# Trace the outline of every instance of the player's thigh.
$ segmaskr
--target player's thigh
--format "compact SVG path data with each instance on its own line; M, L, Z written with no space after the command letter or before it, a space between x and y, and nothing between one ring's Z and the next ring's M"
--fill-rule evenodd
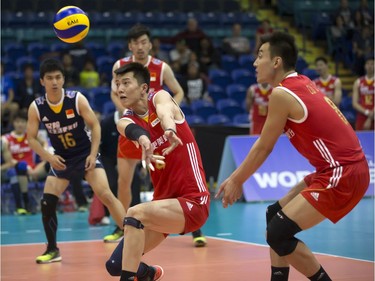
M107 191L110 191L108 180L104 168L95 168L88 171L86 171L85 176L86 181L87 181L95 193L99 195Z
M303 180L299 182L299 183L289 190L289 191L284 197L279 200L280 205L283 206L287 205L290 201L298 195L301 191L307 187L307 185L304 180Z
M157 200L136 205L132 207L128 210L127 216L136 218L148 229L163 233L183 233L185 226L185 218L184 213L179 201L176 199L164 199L162 200Z
M295 222L302 230L308 229L318 224L326 218L320 213L300 194L295 197L282 209L286 216Z
M44 193L52 194L56 196L60 196L65 190L69 184L69 182L67 179L59 178L52 176L48 176L46 179L44 189Z

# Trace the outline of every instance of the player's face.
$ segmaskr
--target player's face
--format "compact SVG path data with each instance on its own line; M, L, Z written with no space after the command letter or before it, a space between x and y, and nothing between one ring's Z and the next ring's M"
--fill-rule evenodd
M136 60L137 61L141 61L146 59L152 47L152 45L148 36L147 35L143 35L139 37L139 38L131 40L128 46L130 51L132 52Z
M324 75L328 69L327 64L322 61L317 61L316 64L316 70L319 75Z
M367 75L369 76L373 76L374 74L374 60L367 60L365 64L365 70Z
M16 118L13 123L14 128L15 132L21 134L25 132L26 131L27 121L24 119L20 118Z
M57 94L61 93L63 85L64 85L64 78L63 74L59 71L55 71L51 72L47 72L41 80L40 78L41 85L44 86L47 94Z
M142 94L146 93L147 88L147 84L143 84L139 85L137 80L134 77L132 72L129 72L118 76L116 80L117 90L117 94L120 99L122 105L127 108L134 108L139 102L141 98Z
M276 57L271 59L271 56L269 48L269 43L264 43L259 49L257 57L253 65L254 66L256 71L257 81L259 83L272 83L272 79L274 78L275 74L275 61Z

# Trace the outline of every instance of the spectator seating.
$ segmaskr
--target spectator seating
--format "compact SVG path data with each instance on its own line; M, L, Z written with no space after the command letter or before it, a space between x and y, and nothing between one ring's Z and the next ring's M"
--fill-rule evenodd
M230 125L231 123L231 119L225 115L223 114L213 114L209 116L208 116L207 120L207 124L212 125Z
M241 84L231 84L226 87L226 92L228 97L234 100L239 104L242 104L245 99L246 99L247 89L248 88Z
M238 114L237 113L234 117L233 115L233 124L236 125L246 125L244 124L248 125L250 123L249 116L247 113L242 113Z
M210 69L209 72L209 79L211 80L212 84L215 84L224 88L229 84L232 83L232 79L228 73L227 71L220 69Z
M233 118L236 114L243 113L243 110L240 105L235 100L231 99L227 98L229 99L222 99L217 102L216 107L219 113L225 115L230 118Z
M231 74L233 82L234 83L243 85L244 87L248 87L253 84L256 83L256 75L247 69L234 69Z
M226 93L225 92L222 87L215 84L210 84L207 86L207 90L208 94L216 104L217 100L223 99L228 97Z
M206 123L205 118L204 120L201 116L192 114L190 115L185 115L185 118L188 124L191 126L204 124Z
M217 110L213 103L205 100L196 100L191 103L191 107L195 115L197 115L201 117L206 120L207 120L208 116L212 115L217 113Z

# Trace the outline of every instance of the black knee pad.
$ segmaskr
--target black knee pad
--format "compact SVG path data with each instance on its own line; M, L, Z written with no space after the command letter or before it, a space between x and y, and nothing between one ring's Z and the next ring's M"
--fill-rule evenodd
M272 219L276 214L276 213L282 209L278 201L273 204L268 206L266 212L266 219L267 225L269 224Z
M267 226L267 242L274 251L280 256L285 256L291 254L295 249L297 245L299 240L293 236L302 230L295 222L291 220L280 210L272 219Z
M144 227L145 226L141 223L142 222L132 217L125 217L123 222L123 226L128 225L132 226L138 229L143 229Z
M55 214L56 213L56 209L59 198L57 196L50 194L48 194L44 193L42 198L41 201L41 210L43 215L46 216L51 216Z
M122 267L122 254L124 242L124 239L122 239L115 249L108 261L106 263L106 268L108 273L112 276L119 276L121 275Z

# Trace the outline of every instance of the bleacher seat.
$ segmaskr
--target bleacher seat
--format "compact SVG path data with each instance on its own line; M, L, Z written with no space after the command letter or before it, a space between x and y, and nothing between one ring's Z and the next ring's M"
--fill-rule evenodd
M22 56L16 60L16 64L18 71L23 72L24 67L28 64L32 64L34 69L39 69L39 63L34 57L28 56Z
M50 44L50 51L53 52L63 52L67 51L70 47L69 44L68 44L61 42L57 42Z
M307 68L305 68L302 72L302 74L308 77L312 80L313 80L318 77L319 77L319 75L315 69Z
M308 65L306 61L305 61L303 57L299 56L298 55L296 66L296 70L298 73L302 73L304 69L308 67Z
M207 124L212 125L230 125L231 123L231 119L227 116L223 114L213 114L209 116L208 116L207 120Z
M191 103L191 107L195 115L199 115L201 117L206 120L209 115L216 114L217 112L217 110L213 103L206 100L196 100Z
M11 60L15 61L19 58L24 56L27 54L27 50L25 46L23 44L17 43L7 43L3 48L4 53L6 57L13 59Z
M248 54L244 55L240 55L238 59L239 64L241 68L248 69L253 69L253 64L256 58L251 54Z
M216 104L217 100L223 99L228 97L226 93L223 88L215 84L210 84L207 86L207 90L208 94Z
M232 99L221 99L223 100L219 100L216 105L218 112L227 116L230 118L232 118L236 115L244 112L243 111L243 110L239 103Z
M48 45L41 42L32 42L30 43L29 43L27 48L29 55L39 60L42 56L49 52L50 52L50 48Z
M241 68L238 61L236 57L232 55L225 55L225 54L221 56L221 68L229 73L230 73L235 69Z
M108 87L99 87L91 89L90 90L91 103L93 108L94 109L102 113L104 108L103 107L106 102L111 101L110 94L110 88Z
M190 127L191 126L205 124L206 121L200 116L198 115L191 114L189 115L185 115L185 118L186 120Z
M108 115L115 111L116 109L116 108L113 102L112 101L108 101L106 102L105 102L102 108L102 114L104 115Z
M89 50L92 56L96 58L103 56L106 56L107 54L106 46L102 43L94 42L87 41L89 42L85 43L85 47Z
M234 83L243 85L244 87L248 87L253 84L256 83L256 75L247 69L234 69L231 74L233 82Z
M107 46L107 51L108 55L112 56L113 58L117 59L121 58L125 56L125 44L124 42L116 41L114 42L109 42Z
M225 70L219 69L210 69L209 72L209 79L210 79L212 84L215 84L220 86L223 88L232 83L232 80L229 74Z
M232 120L234 125L241 125L248 124L250 123L249 119L249 115L246 113L240 113L242 114L238 114L234 115Z
M243 102L246 98L247 90L248 88L241 84L231 84L227 86L226 91L228 97L234 100L239 104L242 104Z
M112 78L112 73L113 65L115 62L117 60L110 56L105 56L107 55L103 56L97 57L96 62L97 71L102 75L105 75L105 78L111 80Z
M190 105L185 102L182 102L180 105L180 107L186 117L186 115L191 115L193 114L193 110L191 109Z

